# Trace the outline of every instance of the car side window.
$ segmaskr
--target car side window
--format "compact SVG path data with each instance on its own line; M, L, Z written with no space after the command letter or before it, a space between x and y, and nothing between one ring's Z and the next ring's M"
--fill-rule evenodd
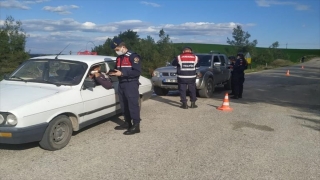
M226 62L225 63L225 59L223 55L218 56L220 57L221 62L221 66L224 66Z
M107 65L105 73L106 72L107 72L112 69L115 69L116 67L116 62L114 61L105 61ZM113 82L117 82L118 81L118 77L114 76L110 76L110 78L112 81Z
M112 69L115 69L116 67L116 63L117 62L113 61L109 60L111 61L105 61L107 65L108 66L106 70L108 71Z
M214 62L220 62L219 58L217 57L219 56L214 56Z

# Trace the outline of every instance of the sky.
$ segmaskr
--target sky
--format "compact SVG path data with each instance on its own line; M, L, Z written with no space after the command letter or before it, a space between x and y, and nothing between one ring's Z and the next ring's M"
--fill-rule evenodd
M320 0L0 0L0 26L3 25L5 19L9 16L22 22L22 27L28 36L25 50L34 53L58 53L69 44L65 51L75 54L80 51L90 50L95 46L102 45L108 38L112 38L129 29L137 32L140 38L145 38L149 35L157 41L159 37L159 32L162 28L174 43L195 43L218 44L227 44L227 38L232 39L232 32L237 25L241 25L242 29L250 34L249 41L258 40L257 47L270 47L274 42L279 41L279 48L298 49L320 49Z

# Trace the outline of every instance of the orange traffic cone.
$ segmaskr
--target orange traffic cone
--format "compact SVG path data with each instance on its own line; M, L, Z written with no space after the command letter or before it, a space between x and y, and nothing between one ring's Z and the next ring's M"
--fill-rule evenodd
M286 75L286 76L290 76L290 73L288 69Z
M227 111L232 111L232 108L229 107L229 100L228 93L226 93L225 96L225 98L224 98L222 106L221 106L217 108L218 110Z

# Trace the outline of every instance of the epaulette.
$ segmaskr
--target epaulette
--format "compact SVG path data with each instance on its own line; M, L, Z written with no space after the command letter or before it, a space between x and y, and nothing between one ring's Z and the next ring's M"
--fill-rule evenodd
M130 56L132 53L128 51L125 53L125 56Z

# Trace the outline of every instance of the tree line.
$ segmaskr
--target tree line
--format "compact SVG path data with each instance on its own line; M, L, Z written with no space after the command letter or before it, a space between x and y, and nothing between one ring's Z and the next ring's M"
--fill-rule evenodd
M142 75L149 77L154 69L165 65L169 60L169 62L180 53L184 45L182 44L174 44L171 40L169 35L162 28L159 32L159 40L155 41L150 35L145 38L140 38L137 32L129 29L127 31L121 32L116 36L126 43L128 48L138 53L142 59ZM6 18L4 25L0 29L0 59L1 75L12 72L19 64L30 57L30 52L26 52L25 48L27 36L26 32L23 30L21 21L15 21L13 17L10 16ZM251 35L247 32L244 31L240 25L239 25L233 29L232 37L231 39L227 38L228 47L222 52L228 56L235 55L239 52L244 52L242 53L250 52L253 62L257 64L262 64L269 63L275 59L282 58L286 58L280 49L278 49L280 43L276 42L269 46L270 47L263 51L256 51L257 40L249 41ZM107 38L105 42L101 45L95 46L91 51L97 52L98 55L103 55L116 56L115 52L110 47L112 40L111 38Z

